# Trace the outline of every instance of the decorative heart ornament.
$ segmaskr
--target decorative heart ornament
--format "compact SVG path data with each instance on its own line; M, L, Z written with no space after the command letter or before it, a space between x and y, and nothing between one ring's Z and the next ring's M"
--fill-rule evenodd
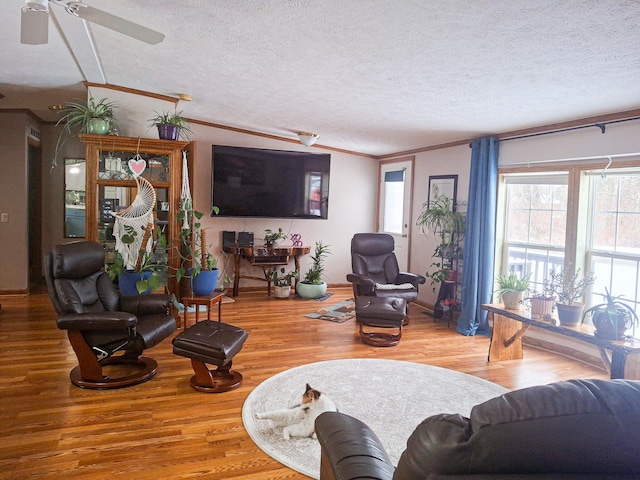
M134 158L129 160L128 164L130 169L134 175L135 177L139 176L143 173L146 168L146 163L144 159L138 158L139 159Z

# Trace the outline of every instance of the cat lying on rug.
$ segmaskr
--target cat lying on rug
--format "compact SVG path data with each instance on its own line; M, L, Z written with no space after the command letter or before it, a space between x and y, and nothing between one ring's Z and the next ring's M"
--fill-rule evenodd
M315 420L321 413L329 411L338 411L333 401L326 395L319 391L314 389L307 384L305 393L302 396L301 404L293 407L255 414L258 419L268 419L273 420L276 424L284 426L283 431L283 436L285 440L289 440L291 436L300 437L311 437L316 438L314 427Z

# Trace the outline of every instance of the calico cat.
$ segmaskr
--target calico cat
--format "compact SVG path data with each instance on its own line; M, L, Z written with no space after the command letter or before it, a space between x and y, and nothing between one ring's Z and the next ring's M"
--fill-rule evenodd
M336 405L330 398L321 392L312 388L307 383L305 392L302 396L301 404L293 407L255 414L257 419L271 419L278 425L283 425L283 436L285 440L289 440L291 436L300 437L311 437L316 438L314 427L315 420L321 413L329 411L337 411Z

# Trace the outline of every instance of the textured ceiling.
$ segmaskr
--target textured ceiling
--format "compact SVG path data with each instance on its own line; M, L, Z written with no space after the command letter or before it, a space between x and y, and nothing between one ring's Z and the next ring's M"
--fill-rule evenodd
M30 108L43 119L54 120L45 106L83 96L83 79L164 94L190 93L194 102L179 105L190 118L292 138L298 129L320 133L319 144L375 155L381 155L518 129L640 108L640 1L636 0L349 0L112 0L104 2L89 0L85 3L167 34L164 42L153 47L94 24L90 26L104 74L83 60L79 68L53 22L55 16L75 47L87 46L81 20L68 16L60 6L52 4L48 45L20 45L20 10L24 0L1 0L0 5L0 95L0 108Z

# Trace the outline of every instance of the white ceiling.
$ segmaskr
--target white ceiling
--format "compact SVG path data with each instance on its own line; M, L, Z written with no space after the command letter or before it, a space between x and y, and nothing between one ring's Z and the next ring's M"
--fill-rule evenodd
M186 117L291 138L298 129L320 134L319 144L375 155L381 155L456 141L488 133L496 133L640 108L640 0L163 0L84 0L90 5L165 33L165 41L153 47L94 24L90 26L103 70L103 79L94 60L82 61L83 75L53 22L55 16L75 47L87 46L82 20L68 16L60 6L52 4L48 45L20 45L20 10L25 0L1 0L0 5L0 95L0 109L27 108L45 120L56 120L46 106L84 96L83 79L168 95L191 94L193 102L179 104Z

